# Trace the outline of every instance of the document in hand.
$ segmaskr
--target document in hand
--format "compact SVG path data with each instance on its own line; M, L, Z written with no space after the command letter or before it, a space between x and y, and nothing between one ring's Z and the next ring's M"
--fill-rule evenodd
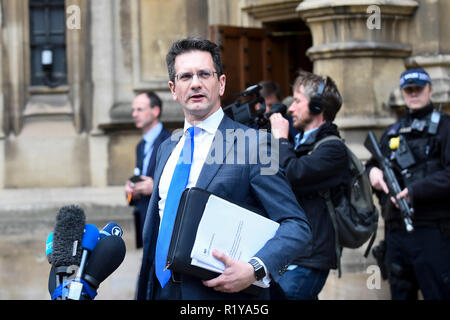
M223 252L232 258L237 260L248 261L264 246L266 242L274 236L279 226L278 223L251 211L213 195L211 195L207 201L203 215L200 221L191 254L192 261L191 264L200 267L213 271L221 273L224 271L225 267L222 262L213 257L212 252L215 249ZM268 287L260 281L253 283L257 286Z

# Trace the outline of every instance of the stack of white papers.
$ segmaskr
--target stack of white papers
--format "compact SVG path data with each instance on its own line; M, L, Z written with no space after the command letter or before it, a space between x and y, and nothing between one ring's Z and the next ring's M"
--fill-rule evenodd
M191 254L192 259L191 264L202 268L220 273L224 272L225 266L221 261L216 259L212 254L213 250L216 249L223 252L235 260L248 261L264 246L266 242L274 236L279 226L279 224L258 214L215 196L211 195L209 198L199 225L197 233ZM258 281L253 284L263 287L269 287L263 281Z

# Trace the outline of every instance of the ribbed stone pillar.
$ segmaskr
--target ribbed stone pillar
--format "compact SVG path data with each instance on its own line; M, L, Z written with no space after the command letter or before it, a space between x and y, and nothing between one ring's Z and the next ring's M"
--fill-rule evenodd
M420 0L420 6L413 18L409 30L409 36L412 42L412 55L405 60L405 67L412 67L420 66L426 69L432 78L433 86L433 91L432 100L438 107L441 103L447 113L450 112L450 11L450 1L446 0ZM400 97L400 93L398 89L392 93L390 103L391 107L403 107L404 103Z
M388 105L389 95L398 85L399 74L404 70L404 59L411 55L412 51L411 40L409 36L410 21L418 5L416 1L407 0L304 0L297 8L298 13L311 29L313 40L313 46L306 52L314 64L314 73L329 75L335 80L343 97L344 103L336 121L344 134L346 140L359 155L364 158L369 155L362 145L366 129L381 128L393 122L392 113Z

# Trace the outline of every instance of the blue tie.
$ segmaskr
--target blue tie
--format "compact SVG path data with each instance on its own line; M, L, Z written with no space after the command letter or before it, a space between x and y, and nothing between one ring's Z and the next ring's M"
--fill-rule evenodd
M171 270L165 269L167 256L174 224L177 211L182 192L185 190L188 180L193 156L194 144L194 129L200 130L194 126L187 129L189 134L185 139L184 145L174 171L170 184L167 196L156 247L155 262L155 270L156 276L160 283L163 289L171 276Z

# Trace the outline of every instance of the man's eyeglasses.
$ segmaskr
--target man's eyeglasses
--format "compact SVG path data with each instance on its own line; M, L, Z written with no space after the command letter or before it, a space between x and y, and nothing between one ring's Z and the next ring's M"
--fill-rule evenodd
M183 82L187 83L192 81L192 80L195 74L199 80L207 80L213 77L214 73L218 74L218 73L213 71L207 70L201 70L194 73L190 72L186 72L178 74L176 76L177 81Z

